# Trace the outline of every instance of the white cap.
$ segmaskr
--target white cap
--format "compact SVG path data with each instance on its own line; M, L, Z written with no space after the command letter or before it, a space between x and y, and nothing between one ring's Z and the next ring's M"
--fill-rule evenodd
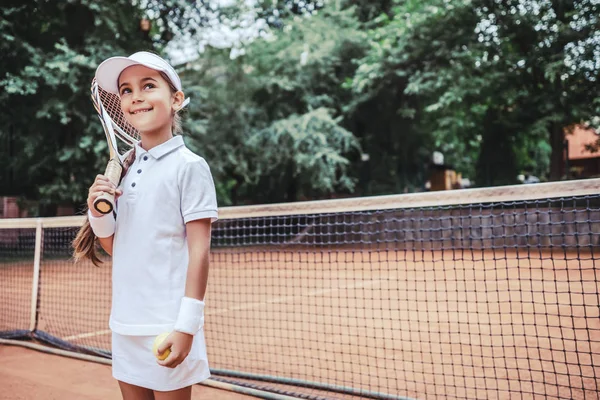
M181 81L177 73L171 65L159 56L149 52L142 51L133 54L128 57L112 57L102 62L98 67L96 71L96 79L100 87L109 92L119 94L118 83L118 79L121 73L127 68L134 65L142 65L148 68L165 73L177 90L182 90Z

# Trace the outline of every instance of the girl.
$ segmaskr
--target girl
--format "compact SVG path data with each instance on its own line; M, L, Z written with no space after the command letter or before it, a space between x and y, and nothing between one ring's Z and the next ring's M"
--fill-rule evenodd
M211 225L217 218L216 194L210 170L205 160L190 151L179 136L173 136L180 131L179 111L187 104L178 74L165 60L151 53L139 52L127 57L112 57L100 64L96 72L97 83L107 91L119 94L122 110L128 122L140 132L141 140L126 158L123 178L117 189L104 176L98 175L88 192L88 218L74 242L76 259L87 256L95 263L99 262L94 245L96 238L102 247L113 259L113 286L111 315L113 375L118 381L124 399L191 399L191 386L210 377L204 338L204 298L208 275ZM93 207L94 200L103 192L111 192L117 197L116 214L100 215ZM154 337L164 332L172 332L158 348L160 354L170 348L170 353L165 360L158 360L152 352Z

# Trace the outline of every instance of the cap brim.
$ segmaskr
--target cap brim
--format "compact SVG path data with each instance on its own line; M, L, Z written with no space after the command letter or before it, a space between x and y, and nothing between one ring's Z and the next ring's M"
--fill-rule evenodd
M126 57L112 57L102 62L97 68L95 76L99 86L106 91L117 94L119 93L118 86L118 79L121 73L127 68L134 65L144 65Z

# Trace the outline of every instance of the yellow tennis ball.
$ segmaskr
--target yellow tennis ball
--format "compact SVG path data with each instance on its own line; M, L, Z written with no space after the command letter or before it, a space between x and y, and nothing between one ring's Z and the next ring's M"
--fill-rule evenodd
M170 332L166 332L159 335L155 338L153 345L153 353L156 357L157 359L162 360L166 359L169 355L171 352L170 348L167 349L161 354L158 353L158 348L161 344L170 334Z

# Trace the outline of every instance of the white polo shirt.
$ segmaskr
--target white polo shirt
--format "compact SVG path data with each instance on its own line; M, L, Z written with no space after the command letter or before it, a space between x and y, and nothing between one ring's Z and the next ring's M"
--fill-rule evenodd
M110 328L116 333L126 335L153 335L172 330L178 314L181 300L185 293L185 285L188 266L188 251L185 224L189 221L206 218L217 219L217 205L214 184L209 167L204 159L191 152L185 145L181 136L176 136L168 141L147 151L136 145L136 158L119 186L124 192L117 202L116 228L113 246L113 290Z

